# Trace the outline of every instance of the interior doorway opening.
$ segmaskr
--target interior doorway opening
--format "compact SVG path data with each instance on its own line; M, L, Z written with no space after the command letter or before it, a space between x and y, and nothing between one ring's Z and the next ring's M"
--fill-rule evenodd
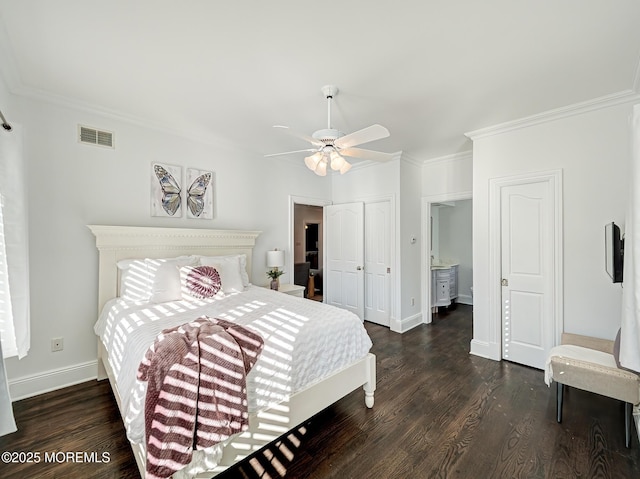
M424 218L425 250L423 256L423 299L423 318L426 323L431 323L436 314L446 308L453 308L458 304L473 305L472 200L470 192L426 198L424 205Z
M304 287L304 298L323 302L323 293L325 285L324 270L324 207L328 202L317 200L297 198L292 200L291 250L293 254L293 283Z

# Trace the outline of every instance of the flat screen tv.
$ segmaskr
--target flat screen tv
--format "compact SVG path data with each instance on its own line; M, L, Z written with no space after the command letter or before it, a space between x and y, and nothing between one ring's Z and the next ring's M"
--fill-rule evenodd
M605 225L605 244L606 264L605 262L606 272L614 283L621 283L623 280L623 266L624 244L624 240L621 236L620 229L614 222L612 222Z

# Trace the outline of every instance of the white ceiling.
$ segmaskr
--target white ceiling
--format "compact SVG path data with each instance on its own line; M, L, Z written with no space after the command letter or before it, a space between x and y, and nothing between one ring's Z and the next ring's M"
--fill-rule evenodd
M348 133L378 122L389 129L392 137L362 146L388 152L401 151L419 161L469 150L472 146L463 133L601 97L632 93L638 89L638 63L640 56L640 3L636 0L344 0L340 1L264 0L226 2L207 0L0 0L0 52L3 58L2 73L13 93L74 103L163 128L170 127L183 134L237 144L256 153L257 158L263 154L305 148L308 144L270 128L278 123L307 134L327 126L326 102L319 88L334 83L340 90L332 107L333 126Z

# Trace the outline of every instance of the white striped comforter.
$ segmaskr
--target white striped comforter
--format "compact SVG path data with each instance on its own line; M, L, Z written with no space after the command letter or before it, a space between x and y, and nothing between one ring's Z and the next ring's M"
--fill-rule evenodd
M203 315L220 318L235 322L256 332L263 338L265 345L259 360L246 379L250 412L260 411L286 399L292 394L321 380L325 377L366 356L372 344L360 319L350 312L331 306L250 285L247 291L200 302L182 301L154 304L125 302L118 299L111 300L106 306L94 328L109 353L125 415L125 424L129 439L138 443L144 443L144 401L147 384L136 379L137 369L148 348L163 329L180 325Z

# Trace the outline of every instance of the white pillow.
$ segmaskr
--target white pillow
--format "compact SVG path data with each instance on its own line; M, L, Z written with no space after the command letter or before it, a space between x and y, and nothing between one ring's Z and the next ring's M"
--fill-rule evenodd
M246 254L237 254L235 255L205 256L200 256L199 259L201 265L213 265L218 264L222 261L232 261L237 260L241 279L244 288L249 287L249 277L247 271L247 259ZM224 282L223 287L224 289Z
M143 259L125 259L117 262L117 266L120 275L119 290L119 297L125 300L132 301L148 301L151 296L153 283L149 274L146 261Z
M203 256L199 257L200 264L204 266L213 266L218 272L220 276L222 285L222 291L225 293L242 292L246 287L242 277L241 268L241 260L240 256L244 256L245 266L244 270L246 275L246 255L228 255L226 256L219 256L209 257ZM248 284L248 276L247 278L247 286Z
M236 256L238 256L240 264L240 272L243 284L245 288L249 286L249 276L248 276L246 260L247 259L246 254L240 254Z
M149 301L155 303L182 300L180 272L179 269L185 266L197 266L199 260L194 256L181 256L174 258L152 259L146 259L147 268L152 281L151 292Z

